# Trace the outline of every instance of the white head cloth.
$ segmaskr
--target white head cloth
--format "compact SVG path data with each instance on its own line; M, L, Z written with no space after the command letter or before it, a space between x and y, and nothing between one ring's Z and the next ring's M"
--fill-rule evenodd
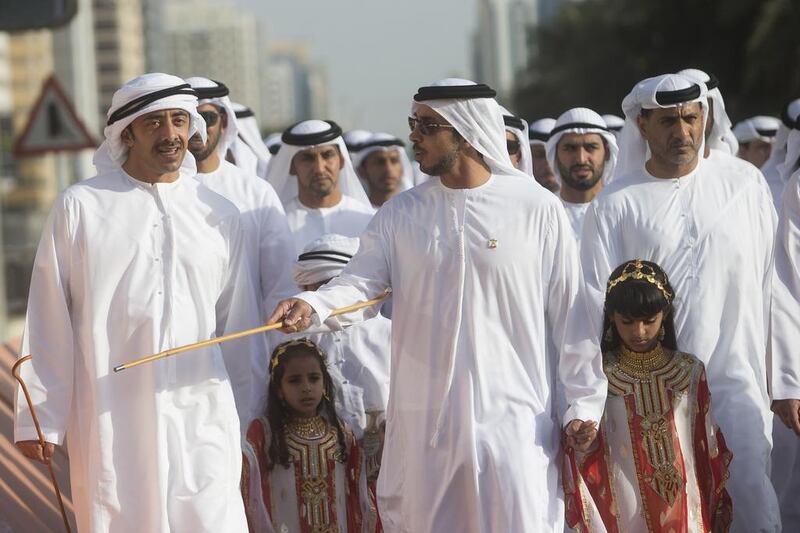
M228 95L216 97L203 97L202 92L203 89L216 89L222 87L219 83L210 79L202 77L190 77L185 80L196 90L198 90L198 106L205 104L210 104L223 109L227 117L227 126L223 136L220 139L216 151L221 159L225 159L228 149L233 145L238 133L238 128L235 113Z
M735 156L738 152L738 142L732 130L732 123L725 109L724 101L718 86L719 82L704 71L697 69L690 68L679 71L679 73L696 82L701 82L707 85L708 98L712 99L713 105L714 124L708 142L711 149L725 150L728 153ZM712 85L709 89L708 84Z
M561 114L557 120L546 146L546 156L549 164L556 178L561 182L562 179L557 161L557 152L558 144L563 136L568 133L579 134L598 134L605 140L606 148L609 153L609 157L605 164L601 178L606 185L612 180L617 162L619 152L615 135L607 129L606 123L599 114L589 108L577 107L569 110Z
M182 109L190 115L189 137L199 132L205 142L206 136L205 122L197 111L197 98L184 79L171 75L160 73L148 73L140 76L129 81L114 93L107 117L110 123L104 129L104 141L94 154L93 163L99 173L117 170L126 162L128 154L128 149L121 139L121 132L137 118L148 113L170 109ZM190 175L196 174L196 164L194 158L187 150L180 168ZM132 105L136 101L142 101L144 105L136 107L135 112L111 122L113 115L122 108ZM166 91L181 86L186 86L182 93L172 94L147 102L147 96L160 91Z
M357 169L360 164L360 160L358 160L358 154L361 149L361 145L373 135L371 131L360 129L347 131L342 136L347 147L354 166Z
M343 166L338 177L338 187L342 194L350 197L366 205L371 205L355 171L347 148L341 135L318 144L300 145L288 144L286 135L311 135L323 133L332 129L331 123L320 120L307 120L294 125L287 129L282 136L282 144L278 153L274 156L270 165L267 181L273 186L279 197L285 205L298 195L297 176L290 174L291 164L295 155L304 150L321 146L334 145L338 147L343 160Z
M281 133L272 133L263 139L263 143L269 152L271 156L274 156L280 148L281 144Z
M323 282L338 276L352 257L359 249L359 239L347 237L337 234L325 234L305 246L293 267L293 275L295 283L300 287Z
M370 137L359 143L360 149L357 155L354 158L354 167L359 168L370 154L377 152L398 151L403 170L400 189L404 191L414 187L414 171L407 153L405 149L405 143L400 139L388 133L373 133Z
M734 126L733 131L740 145L759 140L768 143L772 143L775 139L776 134L781 122L779 118L767 116L756 116L741 121Z
M610 132L618 139L625 122L623 118L613 114L603 114L602 117L606 124Z
M641 109L650 109L669 108L696 102L700 103L703 110L703 128L707 117L708 110L707 99L707 90L705 84L701 82L696 82L680 74L666 74L646 79L636 84L628 95L623 99L622 108L625 115L625 124L619 138L619 159L616 170L615 176L622 176L631 172L641 172L649 156L649 147L640 132L637 123L637 118L641 113ZM679 95L682 90L686 92L685 97L678 98L674 104L672 99L663 98L661 104L658 100L659 94L671 93ZM699 152L701 161L705 143L703 135Z
M766 169L774 166L782 177L781 169L786 159L788 139L793 127L794 122L800 117L800 97L790 102L783 110L780 124L774 140L770 156L761 169ZM788 175L785 179L784 180L788 179Z
M427 105L446 120L465 140L483 156L485 162L493 173L500 174L515 175L529 180L530 176L515 168L511 162L507 150L502 108L493 97L469 97L467 98L450 98L415 100L412 105L412 114L416 112L420 105ZM461 87L479 85L472 81L454 78L448 78L434 83L429 87Z
M256 174L266 177L266 169L270 159L271 155L261 138L260 130L255 116L249 108L236 102L232 102L232 107L235 112L238 131L238 135L231 149L237 163L241 158L248 158L248 154L253 154L257 160L256 167Z
M788 181L793 174L800 168L800 120L796 117L792 128L789 132L787 138L786 151L786 155L783 163L778 165L778 171L785 182Z
M538 144L545 145L549 137L556 122L555 118L543 118L532 122L529 125L529 144L531 145Z
M505 108L501 106L506 131L512 133L516 138L520 145L521 156L520 163L520 169L531 177L533 176L533 170L532 155L530 146L528 126L527 122L523 119L514 115Z

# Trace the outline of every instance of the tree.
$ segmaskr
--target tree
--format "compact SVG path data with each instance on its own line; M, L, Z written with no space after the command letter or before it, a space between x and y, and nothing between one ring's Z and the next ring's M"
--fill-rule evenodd
M556 117L567 109L579 106L589 107L601 113L621 114L621 101L635 83L647 77L692 67L712 73L718 78L730 114L736 120L756 114L778 115L788 99L800 97L800 4L793 0L709 0L702 2L691 0L654 1L628 0L587 0L566 3L552 23L532 30L529 41L532 59L526 72L521 75L514 99L517 112L531 119L546 116Z

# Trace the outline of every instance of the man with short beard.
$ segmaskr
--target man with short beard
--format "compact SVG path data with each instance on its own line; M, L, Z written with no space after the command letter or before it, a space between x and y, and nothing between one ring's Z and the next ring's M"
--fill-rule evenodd
M276 303L294 292L291 266L286 260L294 255L294 245L283 208L273 188L266 181L226 160L225 156L239 134L235 110L228 96L228 88L222 83L201 77L192 77L187 80L199 97L198 111L205 121L207 138L205 143L198 133L189 140L188 148L194 157L198 168L196 179L209 188L231 201L240 211L245 243L244 251L250 277L251 293L256 295L260 322L266 318L265 313L273 308ZM250 354L251 371L246 374L252 380L247 389L235 390L243 427L249 422L252 410L261 407L266 398L266 389L263 385L268 379L268 357L264 351ZM240 361L225 361L230 367Z
M377 490L379 512L385 532L475 533L560 531L565 517L559 481L559 443L563 427L568 446L588 447L596 436L595 423L601 415L607 387L598 356L576 357L576 347L561 346L567 314L572 311L580 280L577 249L560 201L512 165L507 149L502 112L490 87L465 80L447 79L417 90L409 120L416 161L432 179L386 202L361 237L359 249L341 274L315 292L305 292L280 304L269 321L284 320L286 333L302 330L318 320L332 327L350 325L376 313L376 308L329 319L331 309L372 298L390 288L393 292L391 398L387 408L387 432ZM565 398L565 410L559 410L554 397Z
M375 133L361 143L358 156L354 158L359 174L366 184L371 205L376 209L380 207L393 196L413 186L413 169L404 148L406 144L401 140L387 133Z
M32 361L21 368L47 443L41 446L26 400L18 389L15 405L15 442L26 456L48 463L56 445L66 440L77 530L83 533L205 531L246 533L247 525L239 487L241 468L240 430L231 382L223 358L245 360L258 348L252 338L208 347L116 374L112 369L137 357L257 326L259 321L246 275L239 213L234 205L193 178L196 171L193 157L185 152L188 140L196 131L206 136L195 93L183 79L164 74L146 74L132 80L114 93L102 144L93 157L99 175L68 187L56 200L42 234L33 269L22 353L32 353Z
M529 123L528 131L532 162L532 170L534 178L538 183L553 193L558 193L560 186L547 159L546 152L546 145L556 121L552 118L542 118Z
M768 186L756 168L749 164L747 174L703 156L708 99L706 85L679 74L667 74L639 82L621 103L627 120L620 141L620 159L614 179L590 206L585 217L581 242L581 260L585 283L583 299L591 321L568 324L572 335L583 330L582 339L590 340L602 330L603 305L607 279L614 268L633 257L657 262L668 273L676 294L681 295L675 304L674 319L678 348L703 360L713 401L712 412L734 457L726 487L733 501L733 532L777 532L780 528L777 500L769 478L772 417L767 379L770 372L768 342L776 216Z
M350 237L358 237L368 224L374 213L364 189L355 172L350 155L343 139L341 129L334 121L308 120L297 123L283 132L281 149L273 158L267 179L274 187L284 205L290 229L294 237L296 252L285 259L291 264L292 258L298 256L308 243L326 234L334 233Z
M561 185L559 193L576 237L580 239L583 219L590 203L602 189L604 185L613 175L618 153L616 138L608 129L605 122L599 114L587 108L574 108L563 113L557 120L546 145L547 159Z

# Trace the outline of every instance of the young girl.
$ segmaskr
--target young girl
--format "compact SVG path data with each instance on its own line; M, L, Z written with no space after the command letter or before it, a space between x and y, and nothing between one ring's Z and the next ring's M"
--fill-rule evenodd
M366 481L361 453L352 432L337 416L333 402L334 388L325 363L325 357L317 345L307 339L298 339L283 343L274 350L270 361L271 377L268 394L266 418L257 418L249 425L243 449L242 491L251 532L302 533L354 533L363 531L363 513L366 508Z
M718 428L712 423L710 415L710 396L703 365L695 356L678 351L672 312L674 292L663 270L653 262L634 260L617 267L607 284L604 318L604 333L601 345L605 372L608 378L608 396L596 441L583 452L575 442L567 441L564 474L564 485L567 504L567 524L578 531L641 532L716 532L729 530L732 510L731 501L724 487L732 457Z

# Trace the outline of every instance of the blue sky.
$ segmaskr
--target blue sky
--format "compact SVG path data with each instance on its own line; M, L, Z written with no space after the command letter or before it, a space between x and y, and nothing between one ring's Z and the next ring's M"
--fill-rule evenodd
M475 24L476 0L233 0L234 4L240 5L252 12L264 22L270 39L300 39L310 43L313 59L325 65L331 92L329 96L333 112L340 111L341 116L325 117L341 121L344 128L351 129L356 127L405 135L410 101L417 87L444 77L470 77L470 37Z

